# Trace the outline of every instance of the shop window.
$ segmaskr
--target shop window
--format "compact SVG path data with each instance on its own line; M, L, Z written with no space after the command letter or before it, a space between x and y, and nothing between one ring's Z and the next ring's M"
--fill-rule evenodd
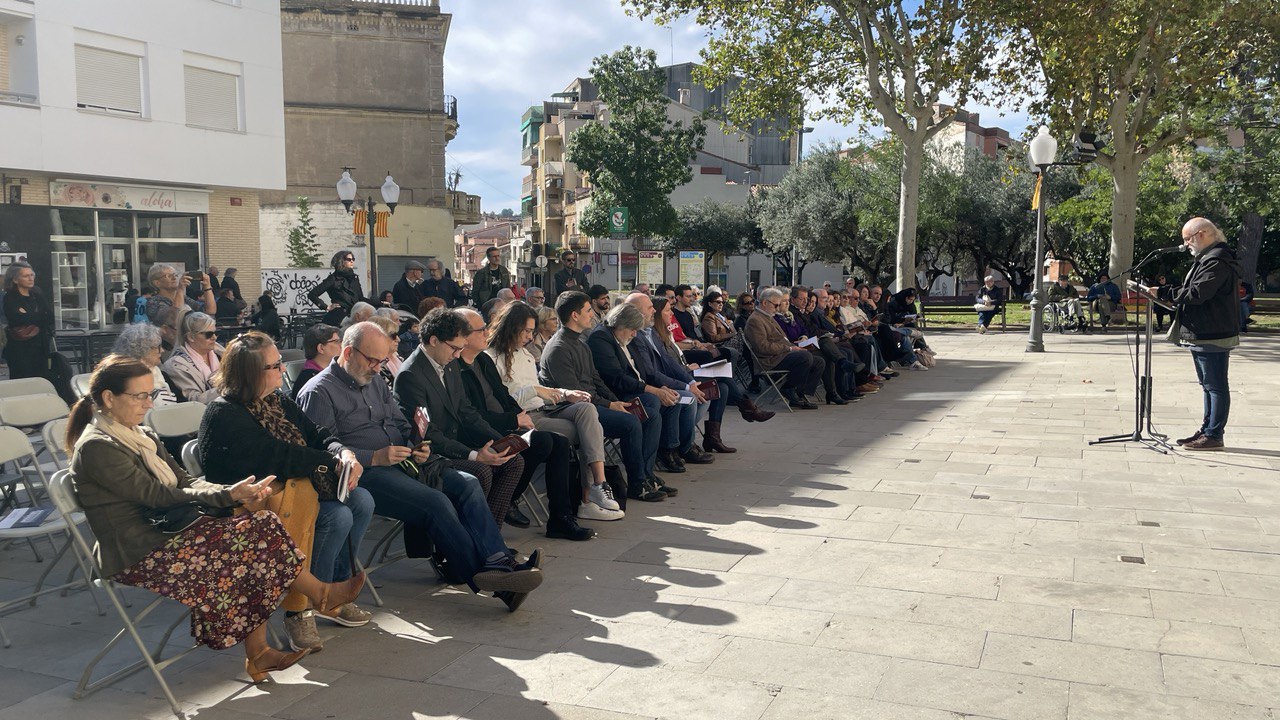
M240 76L187 65L184 67L185 85L186 125L219 130L242 131L240 105Z
M51 235L60 236L85 237L90 238L94 237L94 210L87 209L51 208L49 211L51 223Z
M77 107L142 117L143 113L142 58L136 55L84 45L75 45Z
M99 212L98 224L99 237L106 238L125 238L130 239L134 238L133 217L132 213Z
M199 239L199 220L198 216L174 215L141 215L137 216L137 238L142 239Z
M193 242L154 242L140 241L137 246L140 266L140 277L145 280L152 265L158 262L170 263L176 266L181 273L201 268L199 243Z

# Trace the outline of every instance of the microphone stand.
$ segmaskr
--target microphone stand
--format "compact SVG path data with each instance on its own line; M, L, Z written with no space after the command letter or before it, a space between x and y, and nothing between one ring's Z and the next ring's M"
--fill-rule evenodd
M1131 278L1126 284L1147 299L1145 314L1145 332L1140 328L1135 328L1135 338L1140 355L1139 364L1139 374L1136 379L1134 391L1134 424L1132 432L1101 437L1089 442L1089 445L1129 442L1138 442L1151 449L1166 455L1171 448L1167 435L1156 431L1152 425L1152 400L1154 392L1152 370L1153 304L1159 301L1152 295L1140 289L1139 283ZM1150 253L1142 260L1120 275L1134 274L1140 268L1162 253L1158 250Z

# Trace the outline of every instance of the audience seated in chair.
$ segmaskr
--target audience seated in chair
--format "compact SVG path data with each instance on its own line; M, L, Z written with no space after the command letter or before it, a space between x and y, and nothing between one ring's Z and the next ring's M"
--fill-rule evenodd
M761 291L757 306L744 325L744 338L762 366L759 370L785 370L788 374L783 386L783 392L791 407L816 410L817 406L809 397L815 393L825 369L825 362L820 356L814 355L792 343L774 318L774 314L780 310L786 295L778 288L766 288Z
M213 377L219 368L223 350L216 340L216 326L213 318L201 312L190 312L182 320L180 337L182 341L163 365L163 369L174 385L174 389L187 401L193 401L207 404L217 397L218 393L213 384Z

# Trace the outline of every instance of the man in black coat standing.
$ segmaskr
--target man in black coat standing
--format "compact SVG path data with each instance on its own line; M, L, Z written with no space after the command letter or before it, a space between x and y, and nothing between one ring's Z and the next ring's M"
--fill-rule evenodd
M466 298L456 281L445 275L442 263L437 259L430 259L426 264L428 277L421 286L423 297L438 297L442 299L448 308L454 308L465 304ZM418 311L415 305L414 312Z
M405 270L401 279L397 281L392 290L393 302L396 306L403 306L416 315L419 304L425 298L423 277L427 266L416 260L409 260L405 265Z
M1176 440L1184 449L1198 451L1223 450L1224 434L1230 408L1230 394L1228 380L1229 353L1239 342L1240 326L1238 292L1240 267L1234 250L1225 244L1223 233L1208 219L1197 217L1187 222L1182 229L1183 243L1196 258L1182 285L1173 291L1172 298L1177 308L1176 322L1181 324L1179 345L1190 349L1204 397L1204 413L1201 427L1194 435Z
M562 293L568 291L587 292L589 285L586 276L577 266L577 257L575 252L571 250L564 250L561 254L562 269L555 273L553 277L553 293L556 298Z

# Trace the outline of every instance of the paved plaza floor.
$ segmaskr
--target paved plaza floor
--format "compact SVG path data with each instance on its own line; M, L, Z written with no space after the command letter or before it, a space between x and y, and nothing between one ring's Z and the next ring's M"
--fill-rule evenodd
M326 649L260 687L247 684L241 649L194 652L168 671L172 687L193 718L220 720L260 718L471 718L475 720L672 718L850 720L997 718L1008 720L1280 720L1280 686L1280 336L1250 336L1232 357L1233 409L1225 453L1158 453L1134 443L1089 447L1088 440L1131 428L1132 367L1125 336L1048 336L1045 355L1025 355L1022 334L934 332L940 365L928 373L905 373L877 395L848 408L825 407L751 425L728 417L724 436L739 452L669 479L680 495L662 504L633 503L623 522L597 524L601 537L589 542L548 541L532 531L505 531L519 548L544 547L546 582L515 615L496 601L440 586L422 562L402 561L374 575L387 602L365 629L320 624ZM118 623L113 615L99 617L85 592L2 617L14 643L0 655L0 719L163 718L171 715L152 677L142 672L81 702L70 699L75 677ZM1155 422L1173 436L1190 435L1201 418L1200 394L1187 353L1163 344L1156 349ZM0 548L0 592L14 594L40 570L25 545ZM180 611L171 604L146 631L151 637ZM118 666L136 659L122 646L108 663Z

